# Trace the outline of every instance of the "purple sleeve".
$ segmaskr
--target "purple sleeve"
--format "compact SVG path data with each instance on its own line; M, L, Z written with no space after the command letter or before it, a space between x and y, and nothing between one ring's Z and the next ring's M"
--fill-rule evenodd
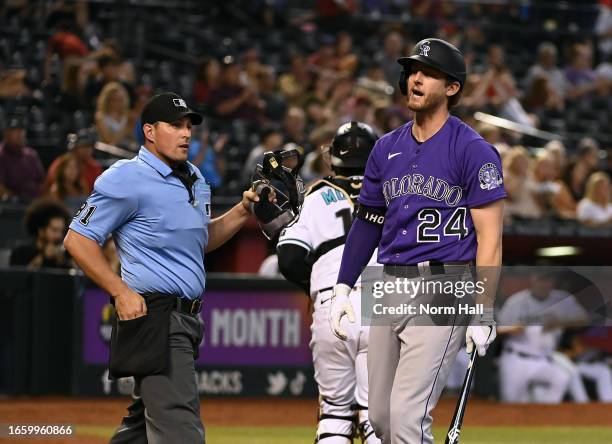
M363 269L368 263L379 243L382 233L382 225L378 225L367 222L357 217L352 225L347 238L344 249L337 282L345 284L352 288L360 275Z
M506 197L506 194L503 183L503 174L499 155L496 149L483 139L478 139L470 143L466 148L464 154L462 175L463 177L463 185L466 192L466 203L469 208L477 207Z
M366 169L364 174L364 178L361 189L359 193L358 202L364 205L372 207L386 207L386 203L384 198L382 186L380 178L380 170L377 163L377 156L379 151L377 142L371 152L366 165Z

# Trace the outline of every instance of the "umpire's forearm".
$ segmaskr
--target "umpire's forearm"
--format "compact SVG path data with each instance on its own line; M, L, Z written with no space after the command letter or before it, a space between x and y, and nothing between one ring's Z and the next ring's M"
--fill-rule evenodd
M126 285L116 273L112 269L110 265L104 256L101 248L96 242L80 234L73 230L69 230L64 242L64 246L69 253L85 274L114 298L127 289Z
M222 215L212 220L211 221L208 226L208 242L204 252L210 252L221 246L233 236L235 235L248 219L250 214L241 202Z

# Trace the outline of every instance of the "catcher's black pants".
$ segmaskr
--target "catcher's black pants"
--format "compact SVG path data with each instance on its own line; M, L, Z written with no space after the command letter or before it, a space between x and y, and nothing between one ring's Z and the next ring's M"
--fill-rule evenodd
M121 425L111 439L110 444L172 444L176 443L201 444L205 442L203 425L200 418L200 404L194 364L194 348L201 342L203 331L200 317L172 311L170 321L169 339L170 351L170 366L165 374L153 375L135 379L135 384L132 403L128 408L129 415L124 417Z

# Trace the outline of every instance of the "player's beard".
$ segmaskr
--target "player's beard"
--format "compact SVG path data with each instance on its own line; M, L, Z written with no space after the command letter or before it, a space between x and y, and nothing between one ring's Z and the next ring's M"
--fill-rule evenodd
M406 100L408 108L413 112L417 112L421 113L430 111L439 107L441 103L445 102L447 100L444 92L438 93L429 93L419 98L417 102L413 100L414 94L409 90Z

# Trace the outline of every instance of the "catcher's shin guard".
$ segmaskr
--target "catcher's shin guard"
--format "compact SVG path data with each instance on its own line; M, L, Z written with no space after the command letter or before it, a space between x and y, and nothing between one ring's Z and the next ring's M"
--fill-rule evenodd
M346 405L335 404L321 397L319 410L317 432L315 440L315 444L344 444L353 443L353 437L355 430L355 415L350 404Z
M373 428L369 421L368 412L368 408L363 407L358 410L358 429L359 435L363 444L380 444L381 442L376 436Z

